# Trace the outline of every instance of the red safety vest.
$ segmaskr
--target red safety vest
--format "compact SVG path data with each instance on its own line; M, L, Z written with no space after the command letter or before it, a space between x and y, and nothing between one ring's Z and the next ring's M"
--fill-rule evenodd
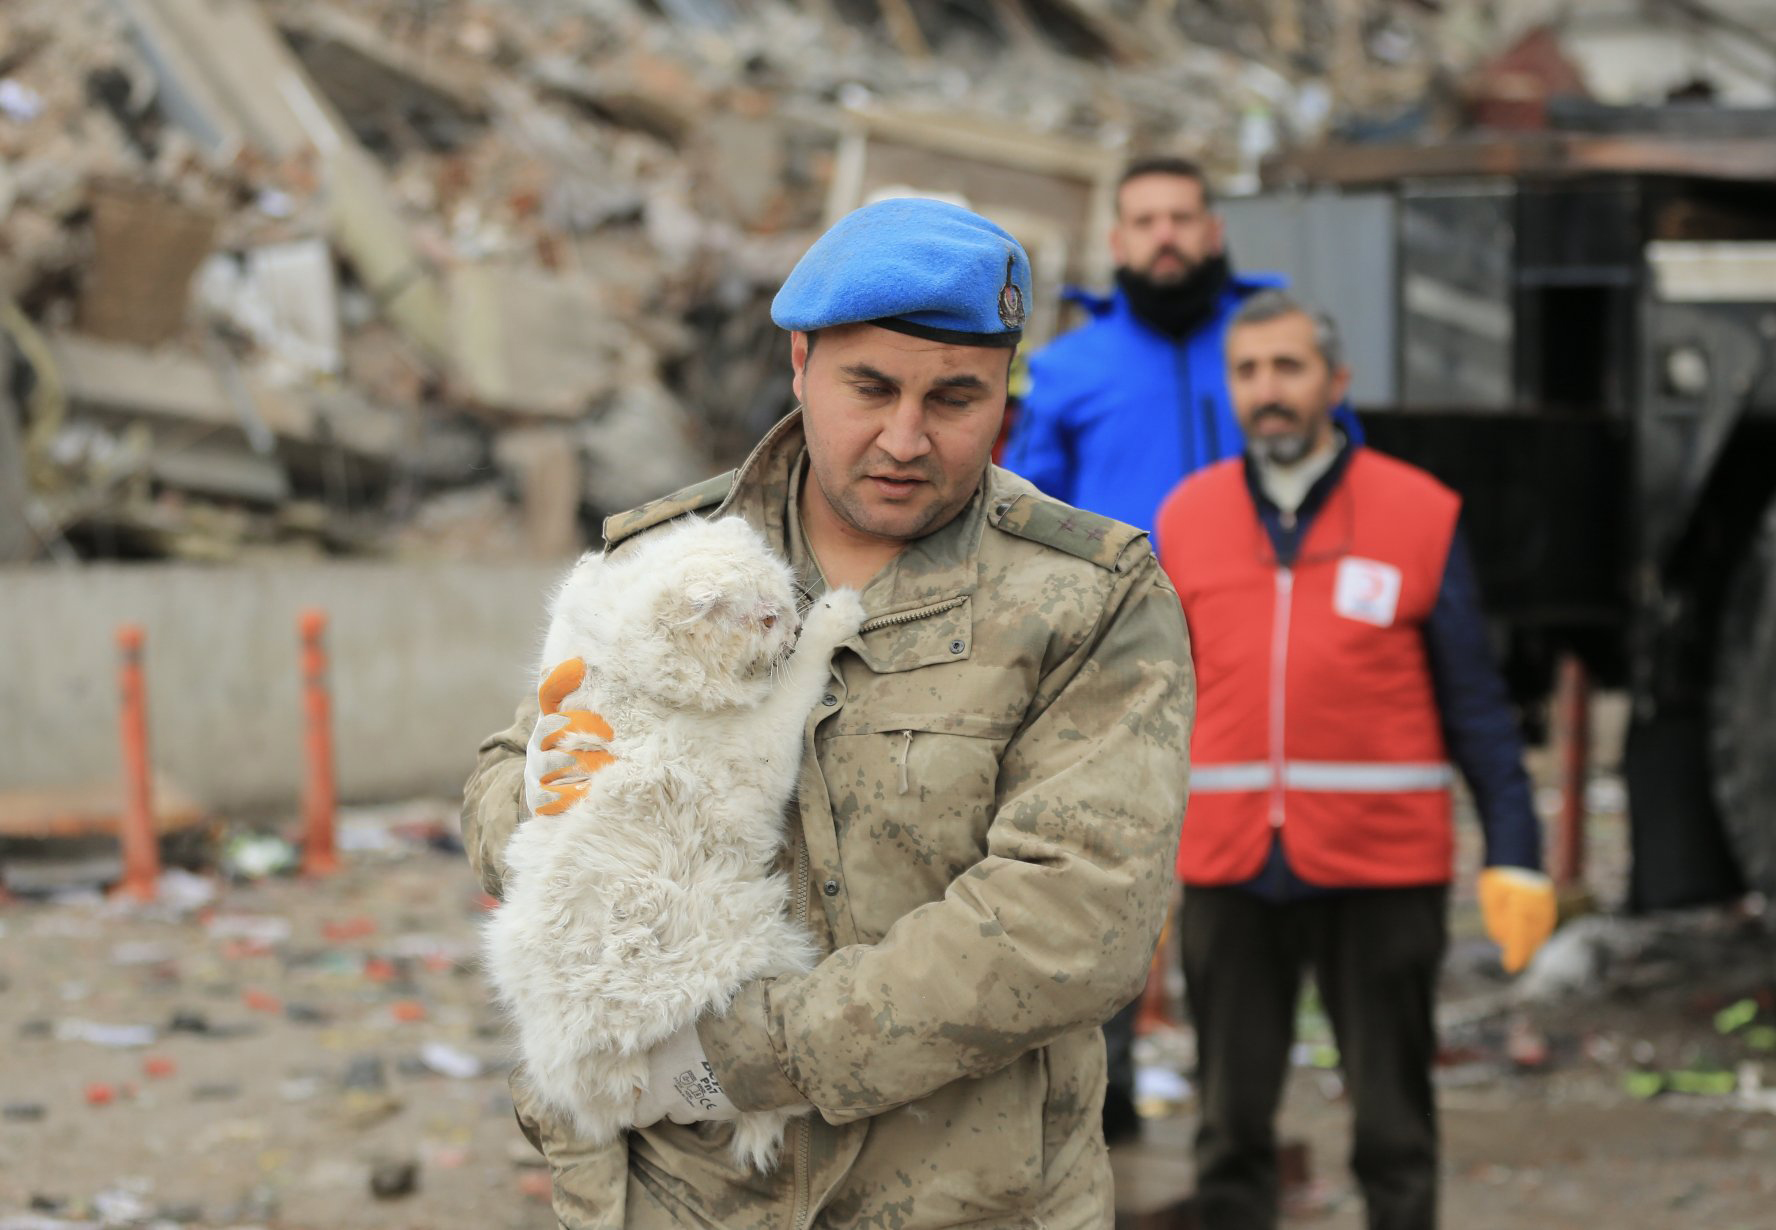
M1243 882L1260 872L1276 832L1292 869L1310 883L1343 887L1424 885L1448 882L1453 860L1449 767L1421 630L1436 602L1459 511L1459 498L1422 471L1360 446L1310 526L1295 565L1281 568L1256 511L1238 457L1187 478L1166 500L1156 521L1161 561L1178 590L1189 625L1198 689L1189 801L1176 868L1185 884L1222 885Z

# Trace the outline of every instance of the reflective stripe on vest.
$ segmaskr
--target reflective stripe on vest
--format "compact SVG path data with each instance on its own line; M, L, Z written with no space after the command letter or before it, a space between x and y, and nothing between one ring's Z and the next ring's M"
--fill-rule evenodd
M1282 785L1285 790L1328 793L1396 793L1444 789L1453 784L1453 771L1448 763L1386 763L1287 761L1282 768ZM1189 783L1191 793L1241 793L1268 790L1277 782L1271 764L1264 761L1193 767Z

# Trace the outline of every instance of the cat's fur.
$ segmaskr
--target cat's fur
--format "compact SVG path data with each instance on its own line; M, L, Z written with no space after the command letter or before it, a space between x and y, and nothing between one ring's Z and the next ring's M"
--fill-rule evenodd
M792 574L758 532L739 519L689 520L651 532L616 559L587 554L552 600L541 671L573 656L585 660L586 679L561 708L593 710L610 724L613 762L592 773L585 796L558 816L536 816L519 826L506 848L505 898L486 929L486 953L491 982L514 1022L526 1076L543 1104L568 1117L580 1137L599 1144L632 1126L636 1090L646 1084L648 1050L705 1012L720 1013L747 980L810 969L818 953L802 927L787 916L789 883L772 869L784 841L784 814L799 775L805 721L826 687L833 649L856 632L864 615L855 591L835 590L815 603L799 632ZM735 1158L767 1170L777 1158L786 1122L803 1108L743 1114L735 1126Z

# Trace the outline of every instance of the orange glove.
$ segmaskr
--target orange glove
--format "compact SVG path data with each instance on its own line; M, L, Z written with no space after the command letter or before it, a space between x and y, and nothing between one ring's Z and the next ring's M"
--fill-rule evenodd
M532 815L556 815L584 796L592 773L615 760L610 751L589 745L594 741L608 741L614 736L610 726L601 716L588 710L561 710L561 702L582 684L585 672L584 660L575 657L556 665L538 687L539 716L527 746L525 773L525 799Z
M1480 872L1478 884L1479 901L1487 934L1500 946L1503 968L1514 974L1525 966L1553 932L1557 917L1557 906L1552 881L1544 873L1516 867L1489 867Z

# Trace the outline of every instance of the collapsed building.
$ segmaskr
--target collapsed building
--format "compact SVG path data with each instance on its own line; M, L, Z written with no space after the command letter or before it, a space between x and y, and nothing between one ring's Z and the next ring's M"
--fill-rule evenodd
M773 289L822 225L870 197L905 190L946 193L995 215L1027 243L1042 287L1031 325L1036 341L1060 327L1059 284L1104 279L1105 186L1131 152L1185 152L1233 190L1257 186L1262 159L1337 131L1358 139L1431 138L1466 119L1517 121L1548 87L1584 91L1575 71L1543 39L1487 64L1503 36L1543 15L1540 0L1219 0L34 0L11 0L0 20L0 561L335 556L559 557L587 541L599 518L735 460L789 404L787 346L767 316ZM1691 3L1671 10L1696 31L1688 60L1743 77L1772 49L1744 35L1746 17ZM1620 62L1624 26L1588 8L1565 32L1592 74Z
M767 317L772 290L825 220L867 198L914 182L1011 216L1049 283L1101 275L1102 186L1131 149L1189 152L1238 183L1272 147L1314 137L1337 111L1403 106L1442 68L1430 25L1448 14L1339 0L1207 5L1073 0L553 0L527 4L417 0L13 0L0 26L0 561L262 556L558 556L580 546L599 517L733 461L788 404L787 347Z

